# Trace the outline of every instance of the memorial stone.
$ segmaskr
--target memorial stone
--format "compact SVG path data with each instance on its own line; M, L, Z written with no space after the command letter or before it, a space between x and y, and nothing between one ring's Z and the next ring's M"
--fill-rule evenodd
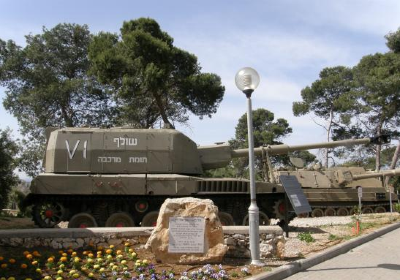
M229 248L224 243L224 237L221 223L218 218L218 209L211 200L186 197L188 198L167 199L161 207L156 226L147 242L145 247L153 252L158 262L164 263L195 264L220 263Z

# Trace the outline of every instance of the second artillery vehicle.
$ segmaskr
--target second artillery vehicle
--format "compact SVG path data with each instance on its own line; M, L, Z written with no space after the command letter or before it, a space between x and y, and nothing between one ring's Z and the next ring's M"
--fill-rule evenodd
M233 178L206 178L198 177L206 170L226 166L234 158L248 156L248 149L232 150L228 143L206 146L199 146L185 135L173 129L142 129L120 128L105 129L87 128L65 128L53 131L49 134L44 164L45 171L37 176L31 183L31 192L25 200L25 205L32 205L34 222L41 227L53 227L62 221L69 221L69 227L122 226L151 226L155 224L160 206L166 198L189 196L212 199L219 209L220 219L224 225L248 224L248 209L250 202L248 180ZM257 182L257 203L260 210L260 224L268 224L270 218L279 218L279 212L274 211L274 206L286 196L280 184L265 182ZM348 145L369 144L377 139L366 138L362 139L294 146L278 145L256 148L254 153L285 154L292 151Z
M400 169L377 172L368 172L362 167L337 167L324 170L319 167L315 168L294 170L295 171L275 171L275 180L279 181L279 175L290 175L295 176L301 185L312 209L312 213L308 213L313 217L330 216L345 216L353 213L357 210L358 204L358 188L361 187L362 213L380 213L390 211L389 196L392 200L397 202L397 195L393 194L389 195L388 189L384 185L384 177L389 175L394 177L400 175ZM285 216L285 204L282 199L274 204L274 211L279 219Z

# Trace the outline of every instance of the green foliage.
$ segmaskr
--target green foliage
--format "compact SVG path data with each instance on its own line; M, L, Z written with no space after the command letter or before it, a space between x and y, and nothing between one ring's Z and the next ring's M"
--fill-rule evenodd
M305 88L301 91L301 94L303 101L299 102L294 102L292 109L295 116L301 116L312 112L317 116L328 122L324 126L327 132L327 137L329 140L332 129L336 127L341 120L346 120L345 111L353 105L353 100L351 97L351 92L353 88L353 74L351 69L341 66L330 68L324 68L319 75L319 79L312 83L312 85ZM325 159L325 167L328 167L328 152Z
M393 209L397 212L400 213L400 203L397 203L393 205Z
M298 239L301 241L305 241L307 243L311 243L315 241L316 240L312 237L311 233L307 232L303 232L298 234Z
M92 62L91 72L95 74L103 84L112 86L117 94L118 102L123 105L121 114L124 122L146 128L153 126L157 121L161 120L167 125L173 126L171 122L186 123L188 119L188 111L200 117L209 116L216 112L218 105L222 100L225 88L221 85L220 79L216 74L206 73L201 73L196 56L174 46L172 37L162 30L155 20L148 18L141 18L123 23L120 35L108 33L101 33L95 36L89 50L89 56Z
M16 157L18 152L18 148L14 141L11 138L9 129L4 130L0 130L0 210L4 208L8 205L9 198L9 194L12 187L18 183L18 178L13 173L13 172L17 165Z
M281 118L274 121L274 114L268 110L260 108L252 111L253 126L254 147L266 146L268 145L281 144L280 140L281 140L293 131L285 119ZM235 139L229 141L233 149L248 148L248 137L247 118L247 114L243 114L239 119L235 131ZM237 173L237 177L248 177L248 158L239 158L232 161L233 166ZM257 156L255 159L256 176L261 179L263 166L261 156ZM273 162L287 163L289 158L279 157L272 157Z
M386 35L385 37L387 41L386 44L388 48L392 51L396 53L400 53L400 27L396 32L392 32Z
M40 165L40 161L43 157L43 147L45 142L44 129L48 127L100 126L113 124L115 119L114 105L106 87L99 84L94 77L87 75L90 63L88 57L88 47L92 37L86 25L66 24L59 24L50 30L43 28L43 34L26 36L26 45L23 49L12 41L6 42L0 39L0 85L6 87L6 97L3 104L6 109L16 117L20 125L22 134L26 135L23 144L21 168L32 176L36 174Z

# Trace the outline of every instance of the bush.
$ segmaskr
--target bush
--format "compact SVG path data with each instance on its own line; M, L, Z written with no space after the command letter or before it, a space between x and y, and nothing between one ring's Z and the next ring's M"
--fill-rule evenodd
M305 241L306 243L310 243L315 241L316 240L312 237L311 233L307 232L302 232L304 233L299 233L298 238L301 241Z

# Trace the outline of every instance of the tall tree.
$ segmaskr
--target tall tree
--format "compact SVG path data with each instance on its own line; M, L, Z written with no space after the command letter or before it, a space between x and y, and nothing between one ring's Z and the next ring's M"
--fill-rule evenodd
M358 96L356 106L353 107L354 125L361 129L364 133L380 135L385 134L390 134L394 137L400 137L398 129L400 125L400 111L397 109L400 108L400 55L393 52L389 52L384 54L378 53L377 54L364 56L356 67L354 68L355 78L357 85L356 91ZM381 147L377 144L376 155L376 170L380 170L380 155Z
M188 111L200 117L209 116L216 112L217 108L223 97L224 91L219 76L209 73L201 73L201 69L198 63L196 56L178 48L173 45L173 38L163 31L155 20L147 18L141 18L123 23L120 35L108 33L101 33L94 37L94 41L90 46L89 56L93 64L91 71L104 83L113 87L122 103L126 104L122 113L127 123L134 124L144 127L150 127L160 120L166 125L173 127L173 122L184 123L188 121Z
M6 42L0 39L0 85L6 87L6 97L3 103L4 107L17 118L20 125L22 134L26 136L22 153L22 168L31 176L36 174L40 166L39 162L43 158L44 128L51 126L57 127L90 126L99 126L112 124L115 119L115 111L113 103L106 87L97 82L95 78L87 74L89 68L88 47L92 37L86 25L66 24L60 24L49 30L44 27L42 34L26 36L26 44L24 48L17 46L12 40Z
M326 124L321 125L326 131L326 140L329 142L331 138L332 129L340 123L341 113L346 111L352 103L352 100L349 94L353 87L353 75L351 69L341 66L330 68L324 68L319 75L319 79L312 83L312 85L305 88L301 91L301 94L303 101L293 103L293 112L295 116L301 116L313 112L318 117L326 121ZM328 167L329 153L329 149L326 149L325 162L325 167Z
M18 177L13 173L15 168L17 167L17 162L16 157L18 152L18 148L15 142L11 138L9 129L4 130L0 130L0 209L3 209L8 204L9 198L9 194L13 186L17 185L18 181Z
M272 145L282 144L283 139L291 133L293 132L286 119L280 118L275 120L274 114L268 110L260 108L252 111L253 117L253 124L254 146L257 147ZM248 138L247 117L246 113L239 118L238 123L235 129L235 138L230 141L231 146L235 149L248 147ZM233 166L239 176L242 177L246 175L248 163L248 158L244 159L237 159L233 161ZM286 165L289 164L287 155L271 156L271 163L277 165L282 164ZM258 174L258 177L264 177L268 174L263 175L263 160L261 156L257 156L255 160L256 173ZM301 157L308 162L314 160L315 156L307 152L305 153L296 153L296 155Z

